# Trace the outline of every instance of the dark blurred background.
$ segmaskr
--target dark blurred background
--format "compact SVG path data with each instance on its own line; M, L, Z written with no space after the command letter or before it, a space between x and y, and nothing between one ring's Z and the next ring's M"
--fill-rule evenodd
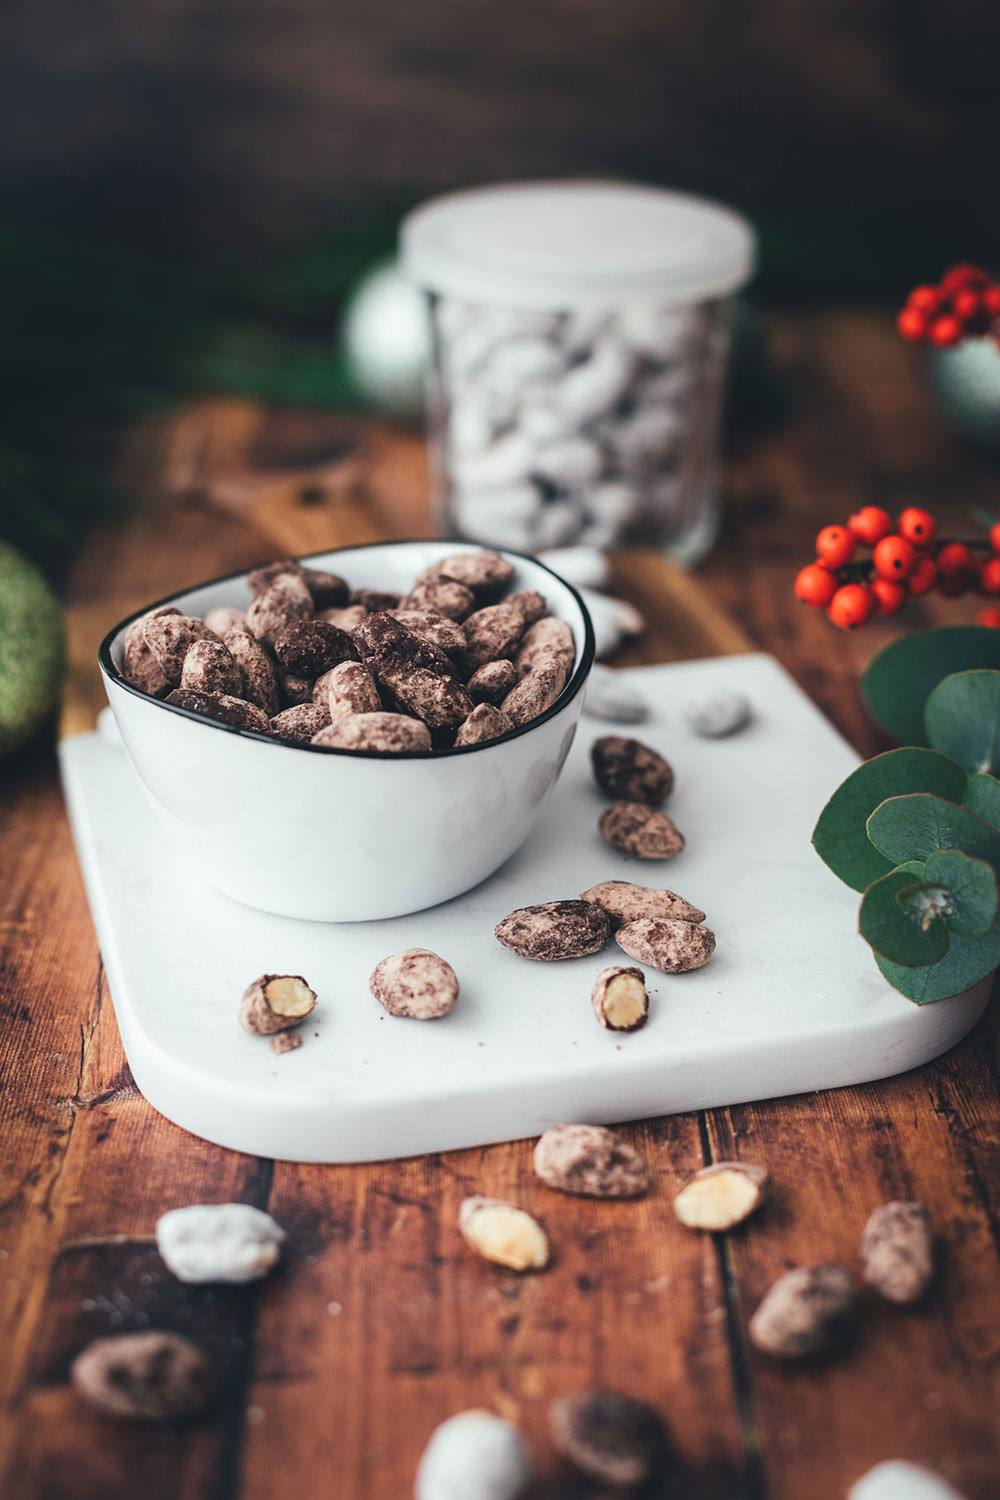
M4 207L0 262L9 311L0 360L0 503L7 530L36 552L37 515L58 489L46 545L91 508L98 479L85 458L122 414L191 386L243 390L277 399L349 403L351 385L330 355L331 330L354 278L391 246L400 213L432 192L496 179L609 172L714 195L744 210L761 230L760 298L900 301L908 287L961 257L1000 266L1000 220L995 183L1000 5L991 0L342 0L7 0L0 17L0 190Z
M994 0L379 0L8 0L3 9L0 184L8 211L64 231L99 233L192 261L247 263L376 210L406 204L430 192L485 180L587 171L620 173L722 196L773 230L819 245L825 236L873 257L869 275L886 270L885 248L918 267L924 245L979 253L998 230L994 191L1000 11Z

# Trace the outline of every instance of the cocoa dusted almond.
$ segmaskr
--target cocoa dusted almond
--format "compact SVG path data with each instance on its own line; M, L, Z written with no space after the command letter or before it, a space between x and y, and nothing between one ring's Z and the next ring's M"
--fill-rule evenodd
M510 659L525 630L524 614L515 606L507 601L478 610L464 621L466 646L461 659L466 674L471 675L488 661L500 659Z
M580 1124L558 1124L545 1131L536 1144L533 1159L535 1172L547 1186L568 1194L601 1198L630 1198L646 1193L650 1184L650 1171L640 1153L609 1129L599 1126Z
M704 922L706 913L671 891L650 888L624 881L610 880L601 883L582 893L580 899L597 904L608 913L614 927L643 919L680 919L696 923Z
M416 635L432 644L453 659L461 656L466 647L466 636L463 626L457 622L430 611L410 610L387 611L395 619Z
M301 703L290 707L273 717L270 721L271 731L275 736L295 743L306 744L311 742L316 733L330 723L330 714L326 707L318 703Z
M166 1331L152 1330L120 1334L90 1342L74 1360L70 1371L73 1388L87 1403L106 1415L130 1421L164 1421L189 1415L205 1407L211 1392L211 1379L206 1361L200 1350L190 1340Z
M312 618L315 611L311 594L300 576L294 573L283 573L273 579L265 589L256 595L247 612L247 625L257 640L273 647L276 638L293 622Z
M217 639L200 618L162 612L146 617L142 623L144 640L167 681L176 687L181 685L184 663L190 646L198 639Z
M224 694L243 698L243 674L228 649L220 639L201 638L192 642L184 658L180 684L180 688L214 694Z
M427 725L418 719L402 715L383 712L359 713L336 721L321 730L313 737L312 744L324 748L361 749L387 754L431 750L431 740Z
M319 677L313 685L313 701L326 706L329 720L337 722L357 714L376 713L382 711L382 704L374 678L367 668L357 661L344 661Z
M850 1340L856 1325L859 1302L857 1281L849 1269L836 1262L817 1262L797 1268L783 1276L771 1286L750 1321L748 1334L755 1347L778 1358L791 1360L812 1358L834 1352Z
M377 965L370 978L369 987L373 995L390 1015L419 1020L435 1019L447 1014L455 1007L459 993L459 982L453 969L448 962L430 950L415 948L385 958Z
M545 713L557 700L566 684L568 673L564 664L557 657L540 662L528 675L525 675L502 701L502 708L515 725L523 725Z
M315 679L340 662L357 658L358 653L351 635L325 620L314 619L295 621L286 626L274 639L273 648L281 669L287 674L308 679L311 686Z
M649 1481L660 1468L666 1455L667 1441L664 1427L657 1413L645 1403L631 1397L607 1390L593 1389L578 1392L553 1401L549 1410L549 1426L555 1449L585 1476L602 1483L632 1489Z
M671 767L659 753L636 739L617 736L604 736L595 740L591 748L591 758L594 777L600 789L610 797L617 800L642 803L655 807L659 806L673 790L674 775Z
M180 611L172 606L165 606L154 610L136 620L127 628L124 638L122 672L127 682L156 698L165 696L173 685L161 666L146 637L147 622L156 617L165 615L180 616Z
M649 1004L644 977L640 969L617 965L602 970L595 981L592 992L592 1003L598 1022L607 1029L620 1032L632 1032L644 1026L648 1018Z
M419 610L437 613L460 623L465 621L476 607L476 599L472 590L457 582L442 578L429 582L415 585L410 594L397 601L394 606L402 610Z
M604 839L622 852L640 859L669 859L685 849L685 838L666 815L643 803L626 801L615 802L602 815L598 824L599 832Z
M879 1294L895 1304L906 1305L919 1301L926 1293L934 1274L934 1254L933 1233L926 1208L920 1202L896 1201L883 1205L870 1216L861 1238L860 1255L863 1277Z
M755 1212L762 1202L768 1174L764 1168L754 1164L734 1162L719 1162L702 1169L693 1176L674 1199L674 1212L680 1223L689 1228L712 1232L724 1231L734 1227Z
M621 927L615 935L615 941L631 957L663 972L673 974L690 971L706 964L716 948L715 933L700 924L674 919L657 920L643 919Z
M274 663L266 647L261 644L245 624L235 624L227 632L223 641L240 670L243 682L243 697L260 708L268 718L274 717L281 709L281 696L279 683Z
M252 730L264 734L271 733L270 722L266 714L253 703L225 694L214 694L179 688L170 692L164 701L169 704L237 728Z
M316 994L302 976L265 974L251 984L242 997L239 1013L240 1024L247 1031L256 1035L272 1035L298 1025L316 1007Z
M522 957L542 961L554 961L588 956L601 950L607 943L610 933L609 919L601 909L587 902L570 900L544 903L516 910L501 921L495 928L495 936L502 945Z
M499 708L487 703L480 703L472 711L459 728L454 741L455 747L482 743L497 738L513 729L514 725L508 716Z
M469 679L466 687L474 703L487 702L497 707L517 683L517 671L512 661L502 658L486 663L477 669Z
M477 595L486 594L505 588L512 579L514 571L513 565L504 559L496 549L486 549L480 552L454 555L432 565L417 580L417 585L444 579L459 583L471 590Z

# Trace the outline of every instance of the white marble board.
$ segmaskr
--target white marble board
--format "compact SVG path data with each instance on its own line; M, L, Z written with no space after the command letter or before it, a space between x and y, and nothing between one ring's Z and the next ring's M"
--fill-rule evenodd
M894 1075L939 1055L965 1035L986 1006L989 980L966 996L918 1009L884 983L856 927L859 898L830 874L810 848L811 828L829 793L857 763L857 757L772 658L757 654L637 669L627 674L653 705L651 720L635 729L584 718L558 786L533 836L499 873L468 894L433 910L389 921L338 925L263 916L211 891L166 845L132 769L112 735L80 734L62 742L62 772L71 819L125 1050L137 1084L152 1105L180 1125L220 1145L268 1157L327 1162L390 1158L529 1136L558 1121L613 1122L849 1084ZM528 963L498 946L493 925L516 906L569 897L608 877L669 887L704 908L719 945L707 967L679 977L648 971L652 1013L644 1030L626 1036L601 1029L590 1006L590 986L599 968L625 958L613 943L603 955L556 964ZM590 777L588 748L598 733L634 733L663 752L675 768L677 784L667 808L689 842L670 862L632 861L603 843L595 829L604 801ZM368 975L381 957L416 945L441 952L461 977L461 999L452 1015L429 1024L388 1017L368 992ZM246 985L261 972L301 972L320 995L300 1049L279 1057L236 1024L237 1001ZM753 724L731 740L706 741L687 729L681 712L688 699L715 689L739 689L755 704Z

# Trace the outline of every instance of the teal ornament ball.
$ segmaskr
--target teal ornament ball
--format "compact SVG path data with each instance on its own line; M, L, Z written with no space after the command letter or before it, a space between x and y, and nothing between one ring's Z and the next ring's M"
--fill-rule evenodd
M407 422L420 421L424 411L424 376L430 360L431 326L425 294L404 276L394 261L382 262L365 274L350 294L344 315L342 333L344 349L353 380L366 399L379 410Z
M1000 350L992 339L971 339L953 349L934 351L930 361L930 376L932 387L945 414L961 433L978 444L1000 451Z

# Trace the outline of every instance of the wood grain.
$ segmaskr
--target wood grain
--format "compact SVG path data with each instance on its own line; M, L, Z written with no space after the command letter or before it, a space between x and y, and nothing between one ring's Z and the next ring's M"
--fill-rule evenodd
M480 1402L522 1419L543 1462L539 1494L563 1500L581 1493L553 1458L544 1427L549 1396L599 1380L655 1400L675 1447L662 1491L688 1500L841 1500L849 1483L878 1458L922 1459L945 1472L971 1500L993 1500L1000 1453L1000 1142L997 1005L949 1057L904 1077L854 1089L637 1123L626 1131L657 1170L650 1198L633 1204L584 1203L549 1192L529 1172L530 1142L354 1168L264 1163L204 1144L162 1120L136 1092L122 1054L51 763L32 754L18 760L0 794L0 973L7 1024L0 1033L4 1069L0 1250L0 1494L11 1500L396 1500L409 1492L418 1455L431 1428L453 1410ZM616 560L616 578L651 626L629 657L653 661L716 650L772 649L863 750L878 742L854 698L854 674L865 654L892 629L846 638L790 601L789 583L818 525L870 500L895 505L955 481L957 510L987 494L990 474L949 446L913 370L874 317L784 318L775 343L793 395L790 425L748 448L729 467L726 535L699 579L678 578L655 559ZM273 526L288 525L288 495L306 470L327 467L331 492L349 464L354 500L321 503L322 544L351 538L353 524L412 534L420 524L422 450L412 438L354 423L355 438L340 451L344 419L199 407L134 434L122 466L146 499L143 511L124 529L97 533L72 582L75 620L107 629L125 599L150 599L278 551L297 549L287 531L271 530L272 480L282 497ZM746 1319L769 1284L789 1264L832 1255L853 1263L857 1237L870 1209L891 1196L920 1196L929 1204L941 1244L941 1270L925 1306L908 1312L867 1300L860 1338L847 1356L820 1369L778 1369L746 1346ZM94 1333L151 1325L189 1330L206 1345L220 1378L219 1398L201 1421L142 1432L88 1415L68 1389L71 1356ZM149 1240L157 1214L180 1203L232 1199L268 1206L291 1233L286 1267L264 1286L185 1289L166 1274ZM674 1220L669 1200L684 1177L704 1163L734 1155L769 1164L776 1190L760 1217L722 1240L684 1232ZM519 1278L476 1260L460 1242L456 1206L468 1190L522 1201L546 1222L557 1254L544 1276ZM167 459L194 416L188 484ZM957 606L932 603L925 613L954 619Z

